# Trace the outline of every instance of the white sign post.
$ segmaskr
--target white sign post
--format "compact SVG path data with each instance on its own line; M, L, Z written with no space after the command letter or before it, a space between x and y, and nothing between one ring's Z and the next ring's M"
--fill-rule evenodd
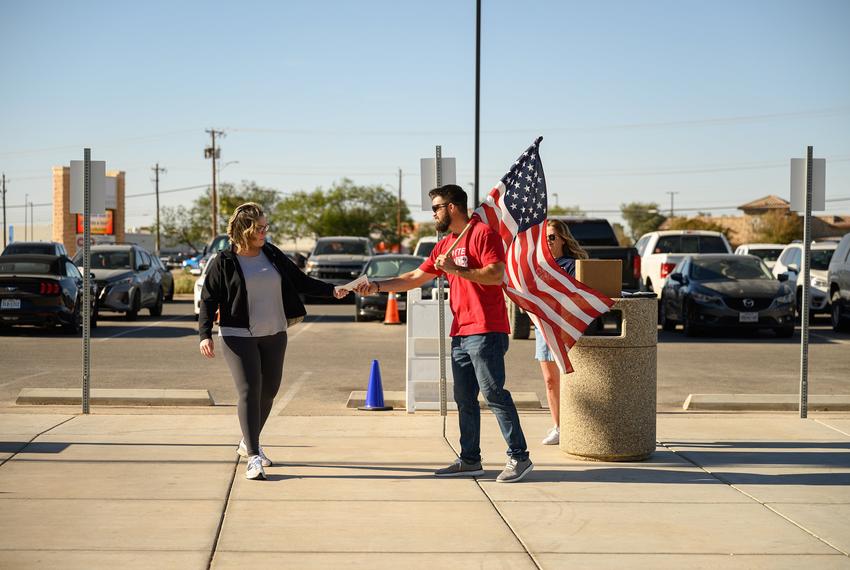
M807 146L807 159L791 159L791 209L804 214L803 251L803 262L801 270L803 277L803 292L800 309L801 317L801 353L799 407L800 418L807 418L808 396L808 364L810 297L811 218L812 210L823 211L825 208L825 159L813 159L813 146Z
M91 161L91 149L84 148L84 161L71 161L70 213L82 213L84 219L83 268L83 306L82 310L83 332L82 414L89 414L91 361L90 349L91 331L91 265L90 260L91 236L91 212L105 213L105 161Z
M428 194L431 190L445 184L456 184L456 158L442 158L438 145L437 158L424 158L420 160L421 196L422 197L421 206L422 211L431 211L431 200Z

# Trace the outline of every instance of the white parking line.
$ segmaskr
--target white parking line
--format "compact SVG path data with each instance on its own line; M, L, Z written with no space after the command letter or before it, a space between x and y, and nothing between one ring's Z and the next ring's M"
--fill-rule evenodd
M26 380L37 377L46 375L51 373L51 371L42 371L35 373L31 374L11 380L11 381L0 384L0 388L1 387L7 386L21 381Z
M131 329L118 333L109 337L93 339L93 340L98 341L106 341L135 332L139 331L171 321L183 318L183 315L178 315L170 318L150 323L144 326Z
M312 371L305 371L290 385L274 405L270 413L270 417L276 416L289 404L305 382L313 373Z
M310 329L313 325L321 320L325 315L320 315L314 320L307 324L302 327L294 334L288 334L288 341L291 341L305 331Z

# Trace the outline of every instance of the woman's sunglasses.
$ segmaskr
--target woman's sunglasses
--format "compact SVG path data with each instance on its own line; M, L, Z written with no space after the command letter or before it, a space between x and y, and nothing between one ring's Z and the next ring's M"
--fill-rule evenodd
M556 234L549 234L546 239L550 242L554 242L558 237L558 235Z

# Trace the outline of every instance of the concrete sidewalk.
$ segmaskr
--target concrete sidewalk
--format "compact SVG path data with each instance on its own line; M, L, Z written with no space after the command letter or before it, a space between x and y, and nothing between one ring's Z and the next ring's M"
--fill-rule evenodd
M0 568L244 568L252 565L285 568L682 568L850 568L850 414L816 414L806 421L789 414L659 414L657 451L650 461L639 463L589 463L568 458L559 449L538 444L549 425L548 413L522 415L536 470L523 482L507 486L493 481L504 464L504 445L492 414L482 415L486 475L478 480L434 479L431 471L454 460L454 451L442 437L442 420L438 415L406 414L321 417L271 417L262 442L277 466L267 469L269 482L247 481L234 449L240 437L234 413L217 413L96 410L91 416L11 410L0 414ZM457 448L456 416L448 417L448 441Z

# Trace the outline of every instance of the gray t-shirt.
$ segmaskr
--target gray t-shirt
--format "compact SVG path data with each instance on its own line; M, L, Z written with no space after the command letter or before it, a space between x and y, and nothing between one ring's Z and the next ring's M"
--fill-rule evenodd
M264 254L252 257L240 255L236 256L243 273L247 292L250 328L232 327L220 327L219 332L220 336L257 337L275 335L287 329L287 322L281 295L281 276Z

